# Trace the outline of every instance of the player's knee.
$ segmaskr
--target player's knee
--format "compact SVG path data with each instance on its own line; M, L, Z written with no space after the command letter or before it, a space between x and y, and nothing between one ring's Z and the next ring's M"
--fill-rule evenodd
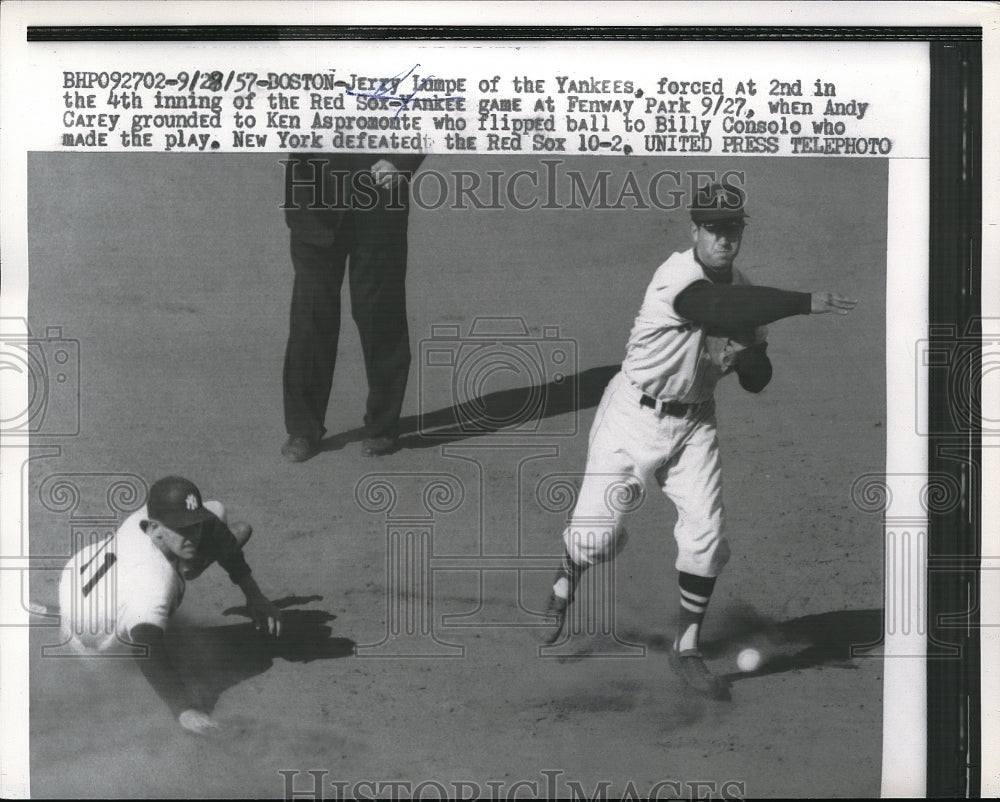
M563 537L567 552L576 564L588 566L614 558L626 545L628 538L627 530L620 524L616 526L569 526L564 531Z

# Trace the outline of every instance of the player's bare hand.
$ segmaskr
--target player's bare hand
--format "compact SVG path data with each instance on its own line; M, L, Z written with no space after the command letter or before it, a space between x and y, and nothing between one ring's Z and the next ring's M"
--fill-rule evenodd
M858 300L850 298L836 293L826 292L814 292L811 297L811 314L834 313L840 315L846 315L857 306Z
M193 709L186 709L179 716L179 722L184 729L199 735L205 735L221 729L220 725L209 715L201 711Z
M385 159L380 159L371 166L370 171L378 187L389 188L401 181L402 175L393 163Z
M276 636L280 636L282 619L281 612L272 602L262 595L249 599L249 609L256 628L259 632L266 633Z

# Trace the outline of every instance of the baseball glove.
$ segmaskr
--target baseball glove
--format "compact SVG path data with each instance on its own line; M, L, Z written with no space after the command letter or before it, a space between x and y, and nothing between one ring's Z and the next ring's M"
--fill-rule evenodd
M765 388L772 378L772 365L766 353L767 347L767 342L758 342L739 350L734 356L734 368L737 374L741 387L749 392L758 393Z

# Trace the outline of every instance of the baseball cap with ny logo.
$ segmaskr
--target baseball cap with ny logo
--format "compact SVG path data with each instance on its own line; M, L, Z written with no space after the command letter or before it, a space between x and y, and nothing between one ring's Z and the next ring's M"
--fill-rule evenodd
M204 507L200 491L190 480L177 476L169 476L157 480L150 488L147 504L148 516L175 531L196 525L213 518L213 513Z

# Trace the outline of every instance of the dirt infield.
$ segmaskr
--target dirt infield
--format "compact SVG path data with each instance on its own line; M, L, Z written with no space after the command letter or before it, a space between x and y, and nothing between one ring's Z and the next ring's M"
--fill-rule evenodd
M608 795L696 796L700 793L761 797L872 796L878 794L881 744L881 661L850 655L850 647L880 639L883 562L880 520L851 504L852 482L885 466L885 312L886 162L832 159L583 159L564 163L590 180L610 170L613 202L627 168L644 188L658 170L744 170L750 220L738 264L753 282L791 289L840 291L862 300L850 318L791 318L769 327L774 380L759 397L726 379L716 392L732 559L717 587L704 631L706 657L716 672L733 673L740 648L757 644L771 660L755 675L734 676L732 703L708 702L686 692L666 665L677 598L671 506L658 497L647 500L629 523L631 543L615 565L611 616L573 638L567 648L541 656L530 632L562 543L557 477L569 483L584 469L587 432L603 386L614 372L651 273L670 252L689 246L684 209L491 209L413 208L407 286L413 357L400 453L375 461L359 454L365 381L357 334L346 313L323 453L303 465L282 461L281 373L292 275L282 214L280 157L31 154L29 161L30 323L33 334L55 326L80 343L80 434L51 440L29 465L32 555L69 557L73 534L109 515L107 486L181 472L256 528L245 553L263 590L285 606L289 635L278 645L259 642L240 613L241 594L217 567L189 586L170 637L212 698L225 737L208 741L184 734L129 660L82 660L40 656L58 638L49 626L33 629L31 664L31 778L33 797L274 797L322 778L326 796L389 796L393 780L428 797L465 794L540 797L554 784L562 797L608 785ZM473 433L456 423L454 370L425 359L432 349L460 354L476 319L523 320L541 367L471 377L488 418L499 419L545 397L537 428ZM542 169L535 159L428 159L423 169L449 174ZM53 502L52 485L61 476L87 490L74 510ZM37 571L30 596L54 605L57 573ZM414 637L391 638L397 611ZM553 342L573 369L553 368ZM395 558L423 560L413 576ZM554 192L567 202L568 178Z

